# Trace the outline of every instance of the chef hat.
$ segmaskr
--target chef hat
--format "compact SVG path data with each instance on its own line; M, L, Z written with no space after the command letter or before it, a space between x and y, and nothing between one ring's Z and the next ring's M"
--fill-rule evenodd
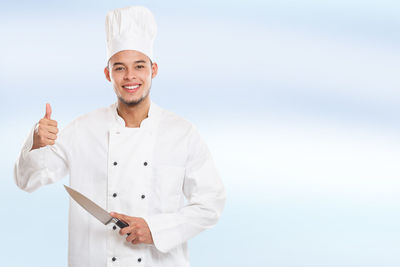
M107 13L105 26L107 42L107 61L115 54L123 50L136 50L148 56L153 61L153 44L157 31L157 26L153 15L149 9L141 6L132 6L130 7L116 9Z

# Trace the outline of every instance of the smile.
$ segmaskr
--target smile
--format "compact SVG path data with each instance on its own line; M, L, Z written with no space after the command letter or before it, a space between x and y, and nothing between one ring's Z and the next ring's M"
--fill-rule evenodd
M121 86L126 89L131 90L137 89L140 85L136 85L132 86Z

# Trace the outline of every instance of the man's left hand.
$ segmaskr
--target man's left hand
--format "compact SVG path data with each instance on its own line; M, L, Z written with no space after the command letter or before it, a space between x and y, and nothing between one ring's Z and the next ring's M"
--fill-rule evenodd
M152 235L147 223L143 218L137 217L133 217L121 214L114 212L110 212L111 216L127 223L129 226L123 228L119 231L120 235L125 235L129 234L126 239L128 243L129 242L133 244L138 244L142 243L149 244L153 244L153 240Z

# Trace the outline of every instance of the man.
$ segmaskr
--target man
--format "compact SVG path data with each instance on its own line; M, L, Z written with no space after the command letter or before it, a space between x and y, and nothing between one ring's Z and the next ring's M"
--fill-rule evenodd
M71 123L58 134L57 122L51 118L51 106L46 104L46 115L33 128L15 165L15 182L21 189L31 192L43 185L55 182L69 174L71 187L82 193L107 210L112 211L111 216L126 222L129 226L118 231L115 225L105 226L75 203L70 201L69 232L69 266L77 267L100 266L189 266L187 240L205 229L215 225L222 211L225 200L225 191L207 147L191 124L174 114L159 107L150 100L151 80L157 75L158 67L153 61L152 49L157 27L150 11L143 7L128 7L109 12L106 17L107 51L108 63L104 71L107 80L111 82L117 97L117 103L82 116Z

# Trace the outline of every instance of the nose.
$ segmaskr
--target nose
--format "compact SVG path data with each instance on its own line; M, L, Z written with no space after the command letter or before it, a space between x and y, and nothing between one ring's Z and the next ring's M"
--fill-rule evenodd
M127 80L132 80L136 78L134 70L130 68L127 68L126 73L125 71L124 79Z

